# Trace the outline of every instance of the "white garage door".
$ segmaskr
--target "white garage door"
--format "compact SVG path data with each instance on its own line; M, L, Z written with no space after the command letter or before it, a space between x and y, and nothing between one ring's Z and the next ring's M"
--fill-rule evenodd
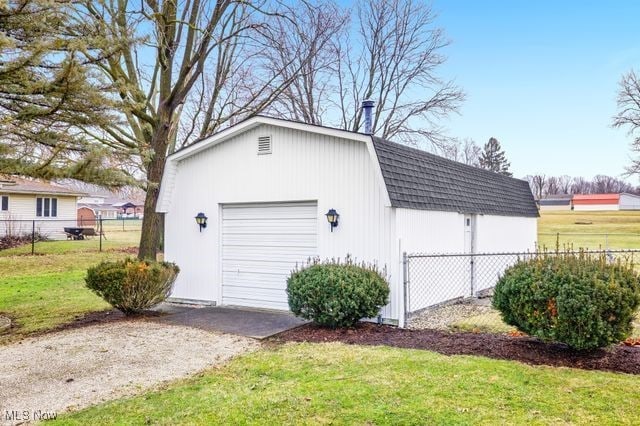
M222 304L288 310L286 280L295 265L317 255L317 204L312 203L253 204L224 206L222 212Z

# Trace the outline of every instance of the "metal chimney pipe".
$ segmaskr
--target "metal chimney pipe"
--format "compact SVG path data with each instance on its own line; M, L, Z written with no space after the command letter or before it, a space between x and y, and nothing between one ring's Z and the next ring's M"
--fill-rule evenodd
M373 111L375 104L374 100L364 100L362 103L362 107L364 115L364 133L368 134L372 134L372 119Z

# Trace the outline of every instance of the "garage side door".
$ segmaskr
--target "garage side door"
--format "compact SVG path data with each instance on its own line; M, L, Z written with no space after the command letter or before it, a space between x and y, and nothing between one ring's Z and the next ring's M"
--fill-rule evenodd
M312 203L253 204L224 206L222 212L222 304L234 305L287 310L286 280L295 265L317 255L317 204Z

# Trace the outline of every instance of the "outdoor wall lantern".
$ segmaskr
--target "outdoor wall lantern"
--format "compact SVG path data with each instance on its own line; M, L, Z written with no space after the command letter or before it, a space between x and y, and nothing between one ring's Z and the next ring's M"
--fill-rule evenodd
M330 225L331 232L333 232L333 228L337 227L338 223L339 215L336 210L332 208L326 214L327 219Z
M196 223L199 225L200 233L204 227L205 229L207 225L207 216L203 213L201 212L197 214L197 216L195 217Z

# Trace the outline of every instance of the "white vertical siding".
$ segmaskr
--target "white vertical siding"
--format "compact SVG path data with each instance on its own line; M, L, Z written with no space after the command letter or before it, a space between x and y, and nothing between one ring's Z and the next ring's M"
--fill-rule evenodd
M640 210L640 197L630 194L621 194L619 202L619 210Z
M620 210L620 204L574 204L574 211L615 211Z
M483 215L478 215L476 219L476 252L481 253L514 252L523 252L535 250L537 239L537 218L533 217L518 217Z
M470 217L474 229L473 240L473 253L522 252L535 249L537 238L537 218L531 218L484 215L463 215L458 213L401 209L396 210L398 237L401 241L402 250L408 253L437 254L461 254L469 251L465 243L465 218ZM471 256L417 256L409 259L409 311L413 312L432 305L458 298L471 296L472 283L474 292L493 286L499 275L507 265L500 259L489 257L476 257L472 271Z
M350 254L359 260L374 262L387 269L391 280L393 302L382 311L385 318L398 318L398 293L401 282L397 259L397 244L393 209L385 205L386 191L380 182L378 166L372 161L366 143L263 124L222 143L187 158L179 163L169 184L173 185L171 199L161 206L166 212L165 258L177 263L182 269L175 286L173 297L221 302L220 242L221 206L227 204L269 202L316 201L318 206L318 251L321 258L340 257ZM272 154L257 155L258 136L272 135ZM332 233L324 214L331 208L335 208L340 215L339 225ZM200 211L207 213L209 226L200 234L193 218Z
M522 253L535 251L537 243L537 218L525 217L512 217L485 215L477 216L476 253ZM475 259L475 277L473 285L475 292L494 287L504 270L519 259L515 256L481 256Z
M397 230L398 237L401 242L402 250L408 253L463 253L465 248L464 227L464 215L458 213L398 208L396 212Z
M464 215L453 212L402 209L398 208L396 212L397 229L402 251L409 253L433 254L454 253L463 253L465 249L465 236ZM428 257L416 257L409 260L409 311L414 311L461 296L461 286L466 282L469 271L467 266L462 258Z

